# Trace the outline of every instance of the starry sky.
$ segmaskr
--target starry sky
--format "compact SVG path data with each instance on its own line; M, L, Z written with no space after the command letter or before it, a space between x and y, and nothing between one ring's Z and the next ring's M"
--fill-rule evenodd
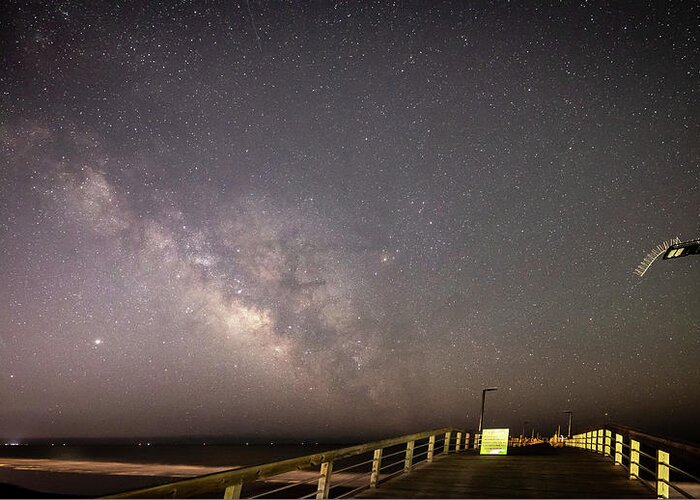
M281 436L292 439L387 436L450 425L476 429L483 387L500 387L488 394L485 424L552 433L574 411L574 433L601 422L617 422L655 432L700 438L700 306L698 257L656 262L642 279L632 273L649 249L671 237L700 237L700 45L696 2L337 1L65 2L8 2L0 24L0 437Z

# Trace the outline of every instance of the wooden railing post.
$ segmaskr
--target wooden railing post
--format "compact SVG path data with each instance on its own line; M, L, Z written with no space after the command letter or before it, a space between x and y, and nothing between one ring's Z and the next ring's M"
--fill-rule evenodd
M375 450L372 463L372 468L370 480L370 488L376 488L379 481L379 477L380 473L382 456L382 449L380 448Z
M434 452L436 437L435 435L431 435L429 438L427 457L427 462L432 462L434 457Z
M320 473L317 490L316 497L317 500L324 499L328 499L329 495L330 486L330 482L332 471L333 462L332 461L328 462L323 462L321 465Z
M409 473L412 467L413 453L415 444L415 441L408 441L406 447L405 459L404 466L404 472Z
M632 439L630 445L630 479L637 479L639 476L639 460L640 454L639 452L640 448L640 442Z
M595 433L595 445L594 450L597 454L599 452L600 444L600 439L599 430L596 430Z
M668 452L657 450L657 498L669 499L670 463L670 456Z
M616 433L615 438L615 454L614 461L615 465L622 465L622 461L623 439L623 435Z
M242 487L243 482L239 482L228 486L226 486L223 499L234 499L236 500L240 498Z
M450 443L451 437L451 431L447 431L445 434L444 446L443 450L443 454L448 454L449 452Z
M593 451L597 452L598 450L598 431L596 430L597 431L593 431Z
M462 451L461 450L461 444L462 436L462 432L457 432L456 437L455 451L458 452Z
M605 432L604 453L605 456L611 456L611 448L612 435L611 431L606 429L604 432Z

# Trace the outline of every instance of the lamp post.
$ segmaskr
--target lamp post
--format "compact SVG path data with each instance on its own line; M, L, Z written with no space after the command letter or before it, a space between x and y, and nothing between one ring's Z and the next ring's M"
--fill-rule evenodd
M492 388L487 388L483 389L482 394L481 407L481 411L478 430L479 435L481 435L483 426L483 422L485 403L485 398L486 392L491 391L495 391L499 388L495 387L490 387Z
M691 240L682 242L677 238L666 241L658 245L647 254L644 259L634 271L638 276L642 277L659 256L663 255L663 260L667 260L690 255L700 255L700 239Z
M568 433L567 437L570 438L571 438L572 421L572 413L574 413L570 410L565 410L562 412L569 415L568 424Z

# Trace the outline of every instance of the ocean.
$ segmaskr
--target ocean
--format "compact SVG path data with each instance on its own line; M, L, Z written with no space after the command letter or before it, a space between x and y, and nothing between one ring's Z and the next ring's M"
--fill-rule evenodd
M233 468L255 465L316 453L345 446L341 444L335 445L307 444L232 445L216 444L189 444L185 445L144 443L140 445L94 445L86 446L40 445L0 446L0 483L6 483L49 494L79 497L94 497L136 488L144 487Z

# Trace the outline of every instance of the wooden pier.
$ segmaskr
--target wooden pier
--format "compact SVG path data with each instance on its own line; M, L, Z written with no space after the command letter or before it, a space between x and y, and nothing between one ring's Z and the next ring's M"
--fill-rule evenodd
M691 444L671 441L617 426L608 426L564 439L559 435L551 441L555 446L539 441L511 439L507 455L479 455L473 447L467 432L452 428L437 429L261 465L229 470L112 495L107 498L315 498L319 500L333 498L697 498L700 491L700 477L695 475L700 463L700 449ZM678 466L686 463L692 468L684 470ZM484 438L484 451L490 450ZM504 451L500 446L489 451ZM686 462L694 456L695 462Z

